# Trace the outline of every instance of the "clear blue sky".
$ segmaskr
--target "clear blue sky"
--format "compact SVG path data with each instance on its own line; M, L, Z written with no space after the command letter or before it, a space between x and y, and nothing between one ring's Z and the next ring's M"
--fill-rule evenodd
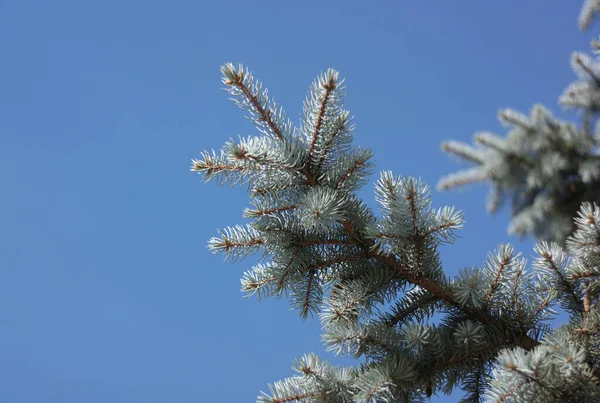
M225 61L244 62L263 80L292 117L298 116L308 85L320 71L333 66L347 79L347 107L356 115L356 143L373 149L378 168L421 177L434 186L439 177L460 167L440 152L440 141L451 138L469 141L476 130L502 131L496 120L497 108L510 106L526 112L537 101L560 111L556 98L573 78L569 64L571 50L587 50L591 35L578 32L576 21L581 1L520 0L336 1L319 3L312 1L116 1L4 0L0 4L0 181L3 189L0 205L0 401L14 403L249 402L271 382L291 374L291 361L308 351L322 352L317 318L303 323L285 301L243 300L238 280L253 261L231 264L207 252L206 241L221 227L238 223L248 199L242 190L201 184L199 177L189 172L189 161L204 149L219 148L228 138L252 134L252 127L221 90L219 67ZM450 274L464 266L481 265L487 252L502 242L513 241L526 256L532 256L531 243L506 236L507 212L489 218L484 209L485 186L462 192L433 194L435 205L453 204L465 211L467 224L458 243L443 250L444 264ZM372 205L371 183L363 193ZM457 396L432 401L457 401Z

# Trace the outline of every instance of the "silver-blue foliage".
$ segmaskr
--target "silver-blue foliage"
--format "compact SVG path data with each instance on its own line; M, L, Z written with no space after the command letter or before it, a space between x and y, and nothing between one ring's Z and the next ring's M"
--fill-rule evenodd
M504 198L511 198L513 207L512 233L533 234L540 239L531 265L510 245L499 245L481 266L461 269L455 278L446 277L439 251L441 245L453 243L463 225L463 214L452 207L434 208L429 187L420 180L383 172L374 187L380 213L373 212L357 194L372 169L371 151L352 145L354 127L349 112L343 108L344 84L335 70L327 70L311 84L299 126L295 126L246 67L227 64L221 68L227 90L256 126L260 136L230 140L219 152L211 151L192 161L192 170L220 184L247 185L252 205L243 212L248 223L223 229L209 241L209 249L232 259L242 259L250 254L260 254L259 263L242 275L242 291L257 298L286 296L302 318L316 313L322 322L322 341L330 352L358 359L355 366L337 367L310 353L293 363L296 375L269 385L269 392L259 395L257 402L420 402L437 393L451 393L456 386L464 391L462 402L599 402L600 394L600 210L595 202L600 198L600 166L597 151L600 135L590 130L591 115L600 109L600 68L594 60L577 54L573 60L581 79L566 90L562 102L585 111L586 123L580 128L554 118L544 107L536 106L529 117L507 109L499 117L510 129L507 138L484 132L476 135L476 147L451 140L444 149L475 166L444 179L439 187L446 188L483 180L493 183L487 206L493 212ZM581 26L588 26L592 16L600 10L599 1L587 1L581 16ZM551 327L558 306L569 314L568 324Z

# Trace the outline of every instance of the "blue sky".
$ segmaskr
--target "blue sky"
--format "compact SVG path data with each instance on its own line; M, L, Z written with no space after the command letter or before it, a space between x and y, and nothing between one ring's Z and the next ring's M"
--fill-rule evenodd
M576 21L581 1L508 0L492 2L479 0L282 2L120 1L0 0L0 182L4 189L0 203L0 400L13 403L53 402L249 402L271 382L291 374L291 361L309 351L322 352L317 318L302 322L285 301L257 301L242 298L238 280L253 260L232 264L208 252L206 242L218 228L239 223L248 199L243 191L202 184L199 177L189 172L189 162L204 149L218 148L231 137L253 134L252 127L221 89L219 66L226 61L248 64L292 117L299 115L308 85L319 72L333 66L347 79L347 107L356 115L356 144L374 149L377 169L421 177L433 186L441 176L460 167L441 153L439 143L450 138L469 141L476 130L502 131L496 120L497 108L509 106L525 112L537 101L560 113L556 98L573 78L568 59L573 50L587 51L591 34L578 32ZM465 212L467 223L457 243L442 250L445 266L450 274L465 266L481 265L488 251L503 242L513 242L527 256L532 256L531 241L511 238L506 234L507 212L488 217L483 204L485 186L458 192L433 194L435 205L453 204ZM372 180L363 193L372 206ZM431 401L457 401L457 395Z

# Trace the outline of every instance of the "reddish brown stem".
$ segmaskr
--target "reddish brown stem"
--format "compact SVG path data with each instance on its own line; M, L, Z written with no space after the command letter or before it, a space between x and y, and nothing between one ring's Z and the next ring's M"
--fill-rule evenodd
M271 117L272 113L270 109L266 110L261 106L256 95L251 92L244 83L243 80L244 75L243 72L240 72L234 81L229 81L228 84L230 85L234 85L241 90L246 97L257 111L260 116L261 120L265 121L271 130L280 140L284 140L283 136L280 129L276 126Z

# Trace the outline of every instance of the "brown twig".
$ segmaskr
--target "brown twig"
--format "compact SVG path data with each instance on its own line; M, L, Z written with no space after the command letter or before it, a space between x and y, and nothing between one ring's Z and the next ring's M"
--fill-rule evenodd
M266 110L261 106L256 95L252 93L248 87L243 83L244 77L244 72L240 71L234 79L226 82L227 85L234 85L242 92L257 111L260 116L260 120L265 121L271 130L280 140L284 140L281 130L277 127L271 117L272 113L271 109Z

